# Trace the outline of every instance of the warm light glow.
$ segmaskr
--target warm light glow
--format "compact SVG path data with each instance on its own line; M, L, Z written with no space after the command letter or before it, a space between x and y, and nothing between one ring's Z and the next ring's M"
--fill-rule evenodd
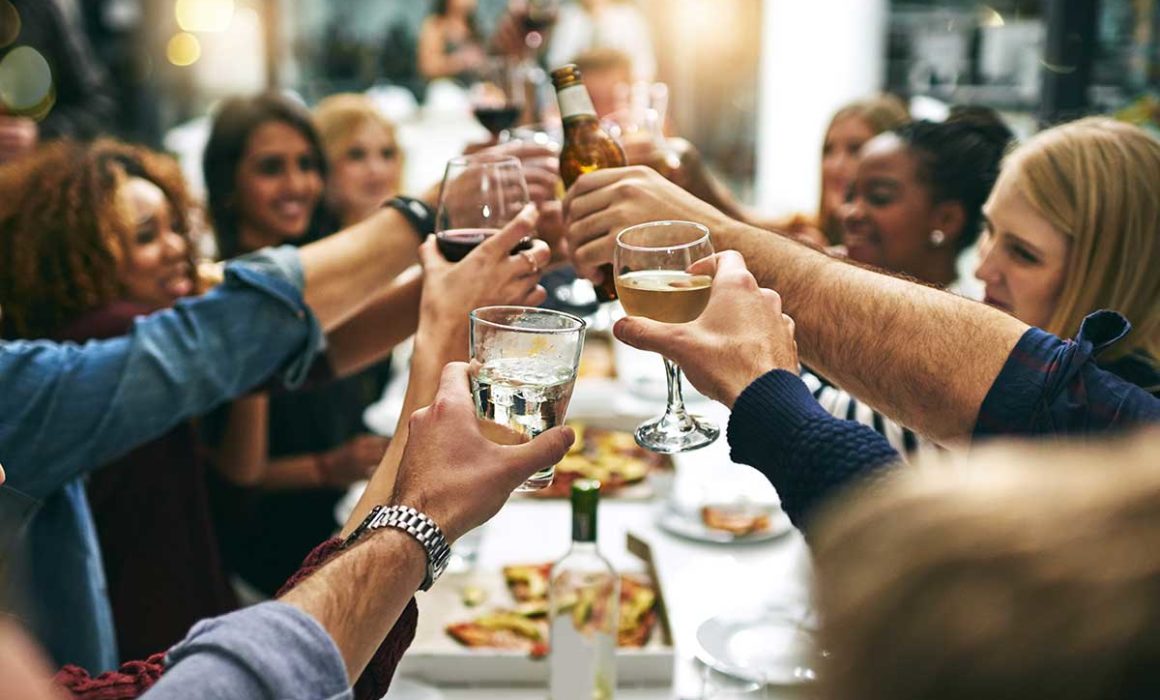
M50 109L55 99L55 92L52 72L46 59L37 51L29 46L18 46L6 55L0 63L0 110L32 117L42 116Z
M1001 27L1006 24L1001 14L993 8L985 5L981 7L981 15L980 24L984 27Z
M167 59L175 66L188 66L197 62L201 55L201 48L200 43L194 35L186 32L181 32L174 35L167 44Z
M185 32L221 32L229 29L234 17L235 5L234 0L177 0L175 10L178 24Z

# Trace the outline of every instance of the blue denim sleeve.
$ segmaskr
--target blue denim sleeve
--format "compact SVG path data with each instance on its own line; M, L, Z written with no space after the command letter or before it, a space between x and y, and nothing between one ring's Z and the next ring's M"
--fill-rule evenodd
M162 434L181 421L205 412L278 374L291 387L302 380L323 343L321 329L302 299L302 274L295 253L279 249L268 251L251 262L227 265L224 285L202 297L180 302L173 308L139 319L130 334L119 338L77 345L42 342L0 342L0 460L8 474L8 486L40 499L70 480Z
M142 700L159 700L195 698L210 700L295 700L344 700L353 697L343 660L336 646L318 622L293 606L278 602L266 602L234 613L197 623L185 639L170 650L166 658L167 670L153 687L142 696Z
M1112 311L1097 311L1085 319L1075 340L1066 341L1036 328L1029 329L1017 343L982 403L974 432L975 437L1002 435L1078 435L1127 429L1138 425L1160 421L1160 400L1128 381L1100 368L1095 359L1099 353L1126 335L1131 328L1126 319Z

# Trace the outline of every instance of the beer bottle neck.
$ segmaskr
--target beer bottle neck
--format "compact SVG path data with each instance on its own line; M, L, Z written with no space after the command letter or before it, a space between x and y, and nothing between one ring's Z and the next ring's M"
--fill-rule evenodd
M590 117L595 119L596 112L590 96L586 88L582 83L579 83L558 89L557 94L560 107L561 116L564 121L569 121L577 118Z

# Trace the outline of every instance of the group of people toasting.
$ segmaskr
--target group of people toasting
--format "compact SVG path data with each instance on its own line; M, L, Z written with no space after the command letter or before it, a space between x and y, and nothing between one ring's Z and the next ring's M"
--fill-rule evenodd
M41 502L28 530L26 583L16 601L61 671L56 681L81 697L380 697L415 631L415 591L436 583L450 542L495 514L513 490L564 455L574 436L560 425L518 445L497 445L482 434L469 390L468 315L482 306L542 304L541 272L554 262L571 265L629 313L613 327L618 340L665 357L670 397L665 415L638 428L637 442L663 453L695 449L724 435L736 460L762 471L817 554L823 693L832 699L986 697L1139 697L1160 686L1159 435L1154 430L1094 447L1054 439L1032 447L965 452L964 444L989 436L1091 437L1160 421L1160 141L1139 128L1098 117L1055 126L1017 146L994 113L956 109L945 122L911 121L890 99L874 98L839 111L827 131L818 215L772 220L743 207L707 172L690 143L663 141L681 162L664 174L635 164L602 128L576 66L554 71L565 135L562 150L517 140L484 149L462 163L518 162L528 205L448 260L433 234L463 207L451 187L398 197L400 154L392 129L354 97L323 104L314 118L296 103L270 95L223 104L204 154L209 216L224 263L196 264L190 198L174 164L163 156L117 142L52 143L0 172L0 304L5 343L0 354L0 457L11 489ZM382 391L381 360L411 334L415 342L402 420L390 444L360 434L357 397ZM727 426L713 426L683 412L678 366L699 390L733 410ZM958 253L979 241L985 304L956 294ZM369 476L369 485L337 539L324 521L345 485ZM228 577L237 574L276 600L240 610ZM106 339L78 347L53 341ZM93 677L133 658L119 673Z

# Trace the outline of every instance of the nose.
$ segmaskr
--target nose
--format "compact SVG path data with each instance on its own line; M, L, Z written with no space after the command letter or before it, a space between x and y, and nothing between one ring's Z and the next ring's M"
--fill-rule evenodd
M860 197L853 197L844 202L840 207L838 211L839 218L842 223L844 228L848 228L852 225L865 220L865 211Z
M988 284L997 284L1001 278L1001 267L999 257L990 235L985 233L980 241L979 250L980 259L974 273L976 278Z
M164 249L167 260L176 260L187 256L189 246L186 238L182 235L172 230L168 230L164 237Z

